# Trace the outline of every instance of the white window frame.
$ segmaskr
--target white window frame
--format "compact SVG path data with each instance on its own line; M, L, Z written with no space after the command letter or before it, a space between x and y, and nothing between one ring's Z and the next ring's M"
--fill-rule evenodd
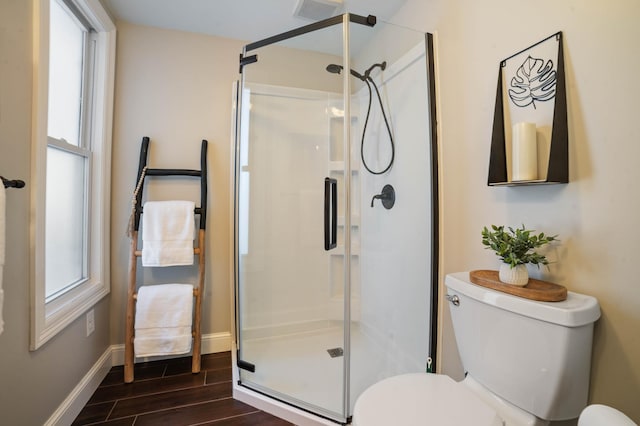
M30 327L31 331L30 350L38 349L110 292L110 182L116 35L115 25L98 0L73 0L74 5L87 19L95 31L96 47L93 95L89 106L92 112L92 124L89 131L92 149L90 188L90 202L91 222L89 233L88 279L80 285L47 303L45 299L45 243L46 165L48 138L47 133L48 97L49 27L49 0L33 0L33 62L32 160L31 169L31 253L30 278L31 292Z
M86 283L91 275L91 268L100 265L92 265L91 258L91 220L92 216L91 207L88 202L84 207L83 216L83 245L85 253L83 260L82 271L82 277L75 282L70 283L64 288L48 296L45 282L45 303L50 306L60 302L55 301L63 295L71 291L78 286ZM63 139L58 139L48 136L48 142L47 149L54 149L85 159L84 180L86 184L84 196L91 201L92 193L91 181L92 167L92 160L93 154L91 150L83 147L78 147L67 142Z

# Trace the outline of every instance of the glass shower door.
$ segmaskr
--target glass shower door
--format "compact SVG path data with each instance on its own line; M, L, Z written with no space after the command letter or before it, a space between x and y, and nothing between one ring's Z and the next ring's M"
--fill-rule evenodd
M342 25L336 25L263 46L248 45L245 49L240 93L238 145L236 149L236 227L238 330L238 360L241 385L334 419L345 420L345 304L343 290L344 275L343 256L334 255L341 250L337 216L344 215L343 171L339 161L343 154L344 112L341 77L326 71L328 63L342 63ZM322 44L332 47L322 52L309 49Z

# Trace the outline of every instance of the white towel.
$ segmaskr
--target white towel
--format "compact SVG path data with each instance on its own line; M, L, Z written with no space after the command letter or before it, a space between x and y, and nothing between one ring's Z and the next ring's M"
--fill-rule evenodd
M2 334L4 325L3 316L3 299L4 297L2 284L3 278L3 269L5 258L5 217L6 211L5 207L6 201L6 195L4 185L0 185L0 334Z
M164 284L143 286L139 289L136 304L135 327L134 349L136 357L182 354L187 353L191 350L192 334L193 286L186 284Z
M194 211L195 203L191 201L150 201L145 203L143 208L142 235L142 266L165 266L194 265L194 253L193 242L195 234L194 229Z

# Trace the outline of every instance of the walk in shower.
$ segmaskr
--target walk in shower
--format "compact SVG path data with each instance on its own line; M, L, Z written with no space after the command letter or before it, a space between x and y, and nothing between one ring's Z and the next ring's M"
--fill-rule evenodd
M240 59L241 80L237 91L235 165L235 273L237 386L341 424L349 421L357 397L371 384L392 375L410 372L424 372L435 355L437 282L437 175L432 36L354 14L345 14L246 45Z

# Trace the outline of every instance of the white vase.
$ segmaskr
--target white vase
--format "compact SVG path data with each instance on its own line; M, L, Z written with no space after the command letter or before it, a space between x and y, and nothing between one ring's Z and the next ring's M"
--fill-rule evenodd
M525 286L528 282L529 278L528 271L526 265L520 264L513 268L509 264L501 263L499 271L499 278L502 283L509 284L519 286Z

